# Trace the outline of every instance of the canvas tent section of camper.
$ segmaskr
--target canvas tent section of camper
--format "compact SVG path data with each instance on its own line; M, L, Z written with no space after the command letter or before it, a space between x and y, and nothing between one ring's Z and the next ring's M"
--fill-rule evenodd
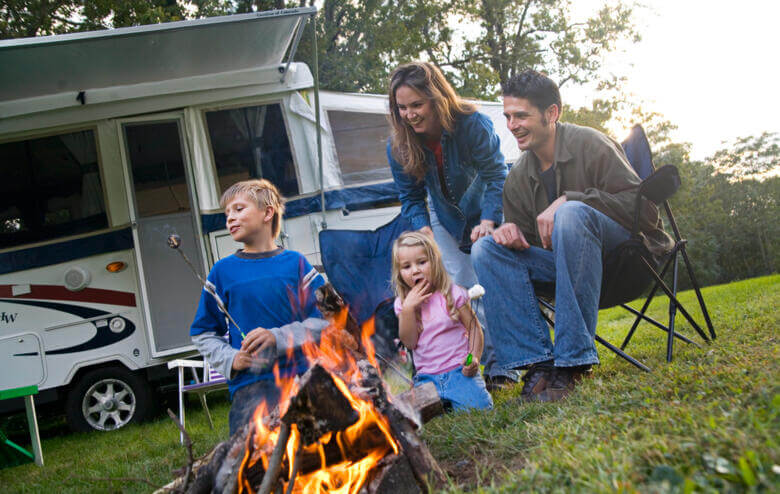
M289 62L293 48L314 8L304 8L124 29L0 42L0 167L4 179L0 184L0 353L7 370L0 379L0 389L36 384L41 390L38 401L66 403L69 421L75 428L111 430L147 414L153 381L167 359L193 349L187 332L201 290L196 278L163 240L175 232L184 240L181 249L204 274L216 258L212 240L225 229L206 230L206 218L219 212L218 196L232 180L264 176L276 182L292 197L310 196L320 189L314 112L309 101L314 79L307 65ZM324 181L338 187L338 174L326 172Z

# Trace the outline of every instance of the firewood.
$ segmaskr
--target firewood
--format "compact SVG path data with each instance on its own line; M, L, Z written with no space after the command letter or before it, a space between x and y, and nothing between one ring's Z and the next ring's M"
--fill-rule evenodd
M359 419L359 415L336 385L331 374L319 365L314 365L301 378L298 392L291 400L287 411L281 421L290 425L295 423L301 436L302 444L306 445L314 443L327 432L342 430L353 424Z
M374 406L388 419L393 436L401 445L402 451L407 456L418 484L422 487L427 486L430 481L434 480L440 483L444 483L446 479L445 474L431 454L427 447L417 434L415 424L404 414L389 401L384 386L376 368L367 361L359 361L358 366L362 376L362 386L377 389L376 395L373 399Z
M417 494L423 492L415 478L407 458L403 456L395 455L386 455L376 466L377 472L368 485L366 490L367 494Z
M392 401L398 404L399 401L406 404L420 415L421 423L426 423L432 419L444 413L443 406L441 400L434 384L430 382L426 382L421 385L395 396Z

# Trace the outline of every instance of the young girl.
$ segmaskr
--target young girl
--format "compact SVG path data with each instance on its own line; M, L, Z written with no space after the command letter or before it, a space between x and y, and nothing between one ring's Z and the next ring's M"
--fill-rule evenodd
M479 372L479 359L483 350L483 337L482 330L469 304L467 292L461 287L452 283L444 267L440 251L433 239L421 232L405 232L394 242L393 253L392 277L396 294L395 311L399 318L399 336L404 345L413 350L416 373L414 380L416 386L428 381L434 384L442 400L451 403L455 410L475 408L491 409L493 405L491 397Z

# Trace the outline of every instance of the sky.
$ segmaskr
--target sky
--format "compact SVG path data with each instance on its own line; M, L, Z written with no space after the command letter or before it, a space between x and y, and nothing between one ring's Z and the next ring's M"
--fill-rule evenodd
M605 59L605 69L627 77L624 91L645 108L660 113L679 127L673 137L676 142L690 142L692 159L703 159L740 137L760 134L765 131L780 132L780 1L774 0L639 0L645 7L638 9L635 22L643 41L622 47L622 52L609 54ZM568 96L564 86L561 97L573 106L585 106L593 95L592 91L573 89ZM575 0L577 8L598 8L605 0ZM627 136L626 129L612 129L619 140Z

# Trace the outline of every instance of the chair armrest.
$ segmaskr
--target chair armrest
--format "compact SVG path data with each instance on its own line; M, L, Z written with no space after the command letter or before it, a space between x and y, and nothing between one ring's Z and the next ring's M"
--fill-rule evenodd
M195 360L178 359L167 362L167 365L170 370L176 367L199 368L203 368L204 364L203 360Z
M667 165L658 169L640 183L639 193L656 204L660 204L674 195L681 185L681 181L678 170L674 165Z

